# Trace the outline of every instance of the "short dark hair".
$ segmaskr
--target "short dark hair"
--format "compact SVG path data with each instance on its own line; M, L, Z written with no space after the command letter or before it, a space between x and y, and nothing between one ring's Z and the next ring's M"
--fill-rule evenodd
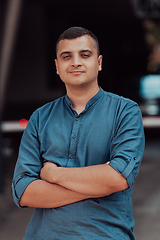
M99 43L97 37L89 30L85 28L81 27L71 27L69 28L62 33L58 39L56 45L56 52L57 54L58 45L61 40L68 39L73 39L86 35L90 36L95 42L96 43L97 53L98 57L100 53Z

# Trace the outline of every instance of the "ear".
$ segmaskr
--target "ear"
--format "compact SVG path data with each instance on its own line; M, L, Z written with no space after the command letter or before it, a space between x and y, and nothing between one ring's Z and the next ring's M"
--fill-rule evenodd
M103 56L101 55L99 55L98 60L99 69L97 70L101 71L102 69L102 62Z
M56 59L54 60L55 62L57 73L59 76L58 65L58 60Z

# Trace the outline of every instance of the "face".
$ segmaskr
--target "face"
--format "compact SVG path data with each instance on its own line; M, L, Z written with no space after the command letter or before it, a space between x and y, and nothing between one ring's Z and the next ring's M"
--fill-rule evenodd
M97 84L97 80L98 72L102 70L102 56L97 57L97 53L96 44L93 39L89 36L88 35L84 35L84 36L74 39L68 40L69 39L61 40L58 45L57 58L55 61L57 72L63 82L65 83L66 87L72 86L79 86L86 85L90 84L90 86Z

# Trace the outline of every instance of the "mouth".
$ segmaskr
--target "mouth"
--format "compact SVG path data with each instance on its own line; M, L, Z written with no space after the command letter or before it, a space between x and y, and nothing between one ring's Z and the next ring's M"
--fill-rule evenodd
M80 74L84 73L84 71L80 71L77 70L73 71L68 72L74 75L82 75Z

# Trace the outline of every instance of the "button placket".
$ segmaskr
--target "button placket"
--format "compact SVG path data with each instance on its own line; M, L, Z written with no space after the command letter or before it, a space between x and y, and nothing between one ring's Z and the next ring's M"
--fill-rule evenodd
M76 153L77 143L77 139L78 141L77 137L79 129L79 126L80 122L78 117L77 117L73 119L75 120L74 121L72 130L70 140L69 156L69 159L67 165L68 167L72 167L74 166L74 162Z

